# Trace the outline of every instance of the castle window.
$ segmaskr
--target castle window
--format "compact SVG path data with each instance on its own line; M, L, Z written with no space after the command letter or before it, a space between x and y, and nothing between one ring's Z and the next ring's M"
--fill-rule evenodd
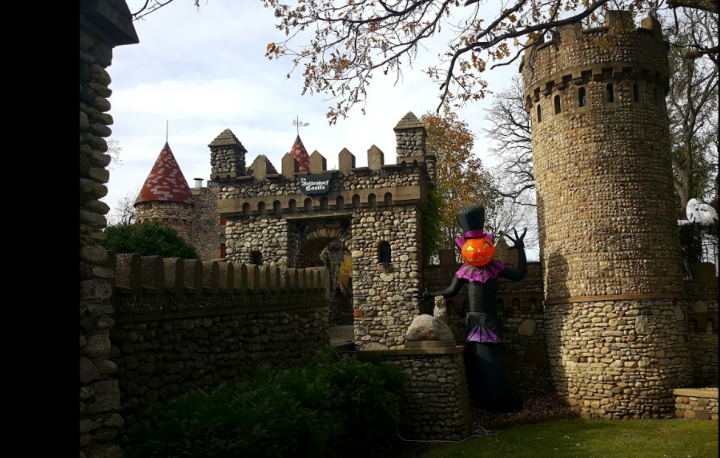
M264 215L266 214L265 207L265 203L263 202L259 202L257 206L258 214L260 215Z
M554 98L554 110L555 114L560 114L561 112L561 105L560 96L558 95L557 94Z
M252 262L250 263L257 265L262 265L263 263L263 258L261 252L257 251L253 251L251 254L251 258Z
M250 215L250 204L246 202L243 205L243 215L246 216Z
M375 208L376 206L376 198L375 194L371 193L368 197L368 204L369 208Z
M384 204L387 208L387 206L392 206L393 202L393 197L391 193L389 192L385 194L384 199Z
M304 204L305 211L312 211L312 199L310 198L306 198Z
M640 102L640 94L639 85L636 83L634 83L632 88L633 92L633 102L638 103Z
M342 196L338 196L336 199L336 205L338 210L341 210L345 208L344 199L344 197Z
M378 261L381 263L390 263L392 255L391 256L392 251L389 242L380 242L378 249L379 257Z
M225 244L221 244L220 247L220 258L222 259L226 258L226 246Z
M537 107L537 122L540 123L542 122L542 110L540 104L538 104Z
M580 87L578 91L578 106L581 107L585 107L587 103L586 93L586 89L584 87Z
M227 224L227 220L223 217L221 217L221 219L220 223L222 227L225 227Z
M294 200L296 199L290 199L289 202L289 210L292 214L293 213L297 212L297 202Z
M608 84L606 87L606 99L608 103L613 103L614 101L614 89L613 84Z
M320 206L322 210L327 210L328 208L328 201L327 197L322 197L320 202Z
M352 203L354 208L360 208L361 205L360 200L360 196L356 194L354 196L353 194Z
M281 202L277 200L273 202L273 212L276 216L280 216L282 211L281 204Z

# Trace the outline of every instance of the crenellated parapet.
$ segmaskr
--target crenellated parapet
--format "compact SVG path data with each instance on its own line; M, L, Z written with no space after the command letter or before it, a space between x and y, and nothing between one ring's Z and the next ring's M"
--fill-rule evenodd
M299 172L299 162L289 153L282 158L280 171L263 155L257 156L245 174L225 172L215 165L226 159L219 157L215 144L225 138L236 138L227 129L211 145L213 169L211 179L220 184L218 211L224 217L266 216L271 217L331 213L352 213L355 209L389 207L395 205L421 205L428 187L433 185L435 155L427 152L425 146L426 131L422 124L412 113L408 113L395 128L397 143L397 164L386 164L384 152L373 144L367 151L367 167L356 167L356 156L344 147L338 154L338 170L328 170L326 158L316 150L309 156L309 172ZM328 181L326 192L321 194L303 193L302 182L311 178L316 179L318 175Z
M662 91L658 95L664 99L669 87L669 72L667 54L669 47L663 36L660 24L656 19L649 17L642 21L638 29L634 26L631 14L626 11L608 11L605 20L605 26L583 30L581 23L577 23L558 28L552 40L545 42L542 36L535 41L537 47L529 47L522 58L520 68L524 81L524 92L528 109L540 100L540 96L549 96L593 82L611 82L627 81L647 84Z
M275 267L239 264L227 262L191 260L176 258L163 258L159 256L140 256L136 254L120 254L110 257L107 267L115 269L116 275L113 283L114 295L119 303L118 314L132 314L186 312L214 309L222 309L263 307L256 312L264 310L269 303L286 304L288 295L292 294L298 304L321 303L329 299L330 280L327 268L282 269Z

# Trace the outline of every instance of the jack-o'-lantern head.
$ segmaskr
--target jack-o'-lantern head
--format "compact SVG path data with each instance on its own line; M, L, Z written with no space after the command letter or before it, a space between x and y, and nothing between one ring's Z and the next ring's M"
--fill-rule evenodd
M462 257L464 262L469 265L478 267L486 265L493 259L495 252L495 246L491 241L486 238L472 238L466 240L461 250Z

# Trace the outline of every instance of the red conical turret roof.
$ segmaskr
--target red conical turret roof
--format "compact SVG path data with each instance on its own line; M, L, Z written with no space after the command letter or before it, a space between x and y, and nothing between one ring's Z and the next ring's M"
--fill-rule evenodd
M299 163L299 173L305 173L309 172L309 156L298 134L289 154L291 154Z
M166 143L159 155L138 196L135 202L137 204L144 202L173 202L189 204L194 204L194 199L186 180L168 144Z

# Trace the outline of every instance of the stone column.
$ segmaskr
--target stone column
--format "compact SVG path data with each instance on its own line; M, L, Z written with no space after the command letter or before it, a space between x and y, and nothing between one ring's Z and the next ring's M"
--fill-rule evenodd
M99 200L107 194L108 171L106 167L111 161L105 139L111 135L112 117L107 113L110 109L108 98L112 92L108 87L111 80L105 69L111 64L113 47L139 42L131 22L131 15L124 0L106 0L88 1L80 0L80 305L80 457L123 457L120 447L112 442L123 423L122 417L117 413L120 406L120 394L117 381L112 378L117 368L113 361L109 333L114 324L112 318L113 308L109 300L112 294L111 282L114 277L114 271L103 267L108 257L106 250L100 246L109 206Z

